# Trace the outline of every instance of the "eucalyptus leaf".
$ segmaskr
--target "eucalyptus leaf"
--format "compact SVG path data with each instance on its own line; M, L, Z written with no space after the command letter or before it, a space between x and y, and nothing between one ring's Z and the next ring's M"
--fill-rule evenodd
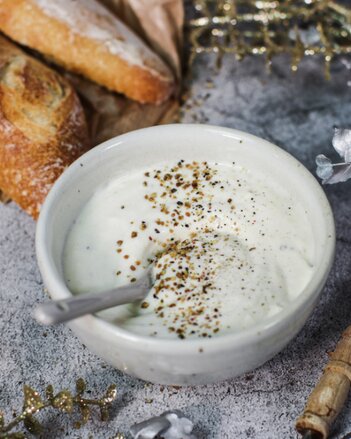
M351 160L351 130L347 129L335 128L335 131L334 136L332 142L334 149L337 151L341 158L343 158L345 162L350 162Z
M5 435L1 435L0 433L0 439L26 439L26 437L24 433L20 432L17 432L13 433L6 433Z
M70 391L64 390L54 395L54 389L52 385L47 386L46 391L46 399L44 402L38 392L26 385L24 387L24 400L22 413L5 426L4 416L0 411L0 439L26 439L27 435L22 432L9 432L23 423L27 431L34 435L39 435L42 437L47 437L44 432L42 426L38 420L32 416L33 414L43 409L51 407L67 413L71 413L75 405L81 411L81 420L75 423L78 428L89 420L91 416L90 406L100 406L101 416L102 420L108 420L108 409L110 405L116 397L117 391L115 385L110 385L105 394L101 399L83 399L81 395L85 390L85 383L83 379L78 379L76 383L77 394L73 396Z
M108 388L103 399L103 400L105 404L109 404L113 402L116 398L117 394L117 387L115 384L111 384Z
M89 420L91 415L91 411L89 407L90 406L85 405L81 405L80 407L81 417L82 415L81 421L80 421L82 425L86 424Z
M64 390L60 392L53 398L52 402L52 406L62 411L67 413L71 413L73 409L73 398L71 393L67 390Z
M46 398L49 400L53 399L54 395L54 389L52 385L48 385L46 389Z
M86 388L86 384L83 378L79 378L76 382L76 389L77 395L81 395L85 392Z
M41 424L37 419L30 415L29 415L25 417L24 421L23 421L26 428L30 433L36 436L38 436L43 432L43 428Z
M333 174L333 166L330 159L325 156L321 154L316 157L316 160L317 168L316 172L319 178L326 180L332 176Z
M338 164L333 166L333 175L332 175L327 179L323 181L323 184L333 184L348 181L351 177L351 163L346 163L342 164Z
M101 407L100 408L101 421L107 421L109 418L109 412L107 407L103 406Z
M333 184L348 181L351 177L351 129L345 129L335 128L334 136L332 142L334 148L343 160L345 161L341 163L333 163L329 158L322 154L318 155L316 158L316 163L317 167L316 172L317 176L322 179L322 184Z
M24 385L24 403L23 407L28 413L33 414L39 410L44 406L44 404L39 393L30 387L26 385Z

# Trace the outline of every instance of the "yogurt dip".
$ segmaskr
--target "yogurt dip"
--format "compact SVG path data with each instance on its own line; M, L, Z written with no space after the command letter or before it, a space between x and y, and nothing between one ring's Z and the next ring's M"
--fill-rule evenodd
M207 338L230 332L236 332L253 326L278 313L299 295L312 277L315 251L312 229L305 209L296 197L271 176L261 171L253 171L235 162L229 163L200 162L179 160L173 163L162 163L147 169L137 170L111 180L97 190L84 207L70 230L64 250L63 261L66 282L72 292L78 294L104 290L135 281L151 263L155 283L143 302L118 307L99 313L102 317L134 333L162 338Z

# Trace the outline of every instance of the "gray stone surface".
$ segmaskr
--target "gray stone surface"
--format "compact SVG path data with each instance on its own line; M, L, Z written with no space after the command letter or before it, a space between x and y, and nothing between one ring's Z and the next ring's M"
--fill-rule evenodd
M101 395L109 383L118 384L118 398L111 413L113 418L107 423L94 420L81 430L73 430L70 417L47 411L42 417L46 430L45 438L113 438L118 431L126 432L131 423L156 415L167 409L181 408L195 423L200 439L252 438L257 439L297 438L294 428L294 420L301 411L307 396L316 382L327 359L326 352L333 348L343 329L351 323L351 182L325 189L334 210L337 227L337 250L335 264L317 308L302 331L284 351L263 366L245 376L215 385L180 389L147 384L113 369L87 350L65 326L43 329L29 317L33 304L44 299L42 282L35 260L34 241L35 223L13 204L0 206L0 335L0 405L8 419L22 407L22 384L26 383L41 391L51 382L56 388L72 388L77 377L85 378L92 395ZM306 60L296 75L290 73L287 58L277 60L270 75L265 70L263 62L258 59L248 59L240 64L227 57L220 73L211 67L213 59L204 57L196 62L189 101L190 109L185 111L184 122L203 122L238 128L268 139L287 150L313 171L315 155L320 152L331 154L332 125L351 126L351 87L347 86L351 73L338 63L333 68L332 82L325 81L321 64L315 60ZM351 430L351 395L347 405L335 425L333 438L340 439ZM214 88L209 88L208 80L214 80Z

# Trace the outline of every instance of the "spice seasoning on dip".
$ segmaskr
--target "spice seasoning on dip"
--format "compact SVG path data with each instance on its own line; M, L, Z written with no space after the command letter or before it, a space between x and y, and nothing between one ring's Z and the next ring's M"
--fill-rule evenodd
M245 329L277 313L299 294L310 279L313 266L314 247L311 229L306 213L300 203L274 181L263 174L257 175L235 163L214 163L180 160L173 164L162 164L152 169L142 170L117 178L98 190L84 207L70 233L65 248L64 263L66 279L73 292L80 293L106 289L128 282L133 282L152 263L155 283L145 300L138 304L122 306L101 314L130 331L145 335L173 338L213 337L219 334Z

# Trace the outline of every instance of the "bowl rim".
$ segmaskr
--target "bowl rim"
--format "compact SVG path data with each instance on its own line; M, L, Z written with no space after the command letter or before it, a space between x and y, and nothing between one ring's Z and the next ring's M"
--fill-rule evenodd
M330 271L334 260L335 246L335 225L332 210L328 200L320 184L307 168L293 156L281 148L261 138L239 130L206 124L169 124L140 129L112 138L93 148L84 154L69 166L54 184L49 193L42 207L37 224L35 242L38 265L46 287L51 297L51 291L60 291L60 297L68 297L72 295L62 278L55 269L47 243L46 234L51 216L51 209L57 198L61 197L61 187L68 180L75 178L76 173L82 162L90 162L111 148L118 148L122 143L137 140L144 135L146 131L167 131L200 130L209 131L223 135L257 142L279 155L288 164L298 166L307 186L313 191L315 197L324 213L325 232L329 237L326 241L323 255L320 262L308 284L290 304L277 314L247 329L237 332L221 334L211 338L191 339L174 339L158 338L134 333L110 323L95 315L89 315L81 317L68 323L69 328L89 332L93 325L94 331L105 333L145 350L152 347L154 351L163 352L168 352L172 349L186 353L206 348L207 353L235 346L244 346L267 338L276 333L295 315L303 310L307 303L313 303L318 297Z

